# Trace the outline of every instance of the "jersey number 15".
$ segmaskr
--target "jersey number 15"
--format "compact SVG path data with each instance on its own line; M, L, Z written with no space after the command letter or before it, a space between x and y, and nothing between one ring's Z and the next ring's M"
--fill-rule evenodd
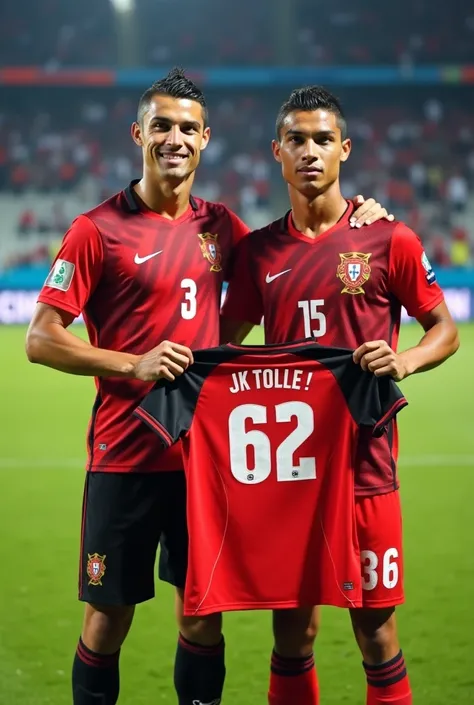
M233 476L240 482L246 484L256 484L265 481L270 475L272 468L272 457L276 459L275 469L278 481L312 480L316 479L316 461L314 457L302 457L295 465L294 455L298 449L310 436L314 430L314 415L312 407L303 402L291 401L276 405L274 409L275 419L278 424L291 422L296 417L297 425L274 451L271 441L265 430L246 430L247 421L264 426L268 423L268 407L256 404L244 404L234 408L229 417L228 427L229 431L230 466ZM248 461L250 449L253 449L253 463L250 469Z
M324 336L327 328L326 323L326 316L320 309L324 304L324 299L318 299L316 300L304 300L298 302L298 306L303 312L304 334L305 338L315 338Z

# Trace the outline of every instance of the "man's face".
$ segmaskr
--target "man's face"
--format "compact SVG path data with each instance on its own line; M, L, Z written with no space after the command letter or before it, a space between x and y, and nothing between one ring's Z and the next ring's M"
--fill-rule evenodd
M312 111L295 111L288 114L282 126L279 141L274 140L272 146L275 159L281 164L283 177L287 183L298 191L310 197L323 193L339 178L340 163L346 161L350 154L351 144L349 139L342 140L341 132L338 126L336 115L323 109Z
M204 127L203 110L201 105L195 101L160 95L155 95L151 101L149 109L143 116L141 123L135 122L132 126L132 136L136 144L142 147L144 164L155 172L159 177L178 182L182 181L194 172L199 163L201 151L206 148L210 135L210 129Z

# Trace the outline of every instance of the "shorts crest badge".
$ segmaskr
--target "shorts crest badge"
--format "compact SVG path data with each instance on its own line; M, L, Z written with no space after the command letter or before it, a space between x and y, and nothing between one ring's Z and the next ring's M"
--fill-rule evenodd
M222 271L221 263L222 257L220 247L218 243L218 234L203 233L198 235L201 242L200 248L204 258L208 260L211 265L210 271L214 272L218 272Z
M340 253L340 262L337 268L336 275L344 285L340 293L345 293L353 295L365 293L362 285L370 278L371 272L371 268L369 264L371 253L367 254L356 252Z
M89 578L88 584L91 585L101 586L103 577L106 569L105 562L106 555L100 555L97 553L92 554L88 554L87 569L87 574Z

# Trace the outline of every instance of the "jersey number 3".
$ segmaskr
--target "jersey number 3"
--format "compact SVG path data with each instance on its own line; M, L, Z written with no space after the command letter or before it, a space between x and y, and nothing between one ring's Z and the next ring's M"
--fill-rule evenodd
M243 404L233 409L229 417L229 443L231 472L238 481L245 484L256 484L264 481L271 475L273 451L270 439L262 429L246 430L246 422L251 421L256 425L266 425L268 418L268 410L266 406L254 404ZM275 450L277 481L316 480L316 461L314 457L300 457L298 464L294 464L294 454L314 431L314 414L311 406L303 402L292 401L279 404L274 407L276 423L287 423L296 418L297 425ZM248 460L251 449L253 450L253 467L249 468Z
M181 305L181 315L184 320L191 320L196 316L197 306L197 286L194 280L189 278L186 278L181 281L180 287L184 290L184 301Z

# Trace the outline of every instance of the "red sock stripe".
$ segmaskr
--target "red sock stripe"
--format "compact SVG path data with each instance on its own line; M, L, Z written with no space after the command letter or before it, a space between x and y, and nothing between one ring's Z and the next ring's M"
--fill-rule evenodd
M363 665L366 672L373 676L379 673L383 673L389 671L395 667L397 667L400 663L404 663L404 659L401 650L397 655L390 660L384 663L375 665L371 665L364 662Z
M314 669L315 664L314 659L314 655L312 654L307 657L295 658L286 658L281 656L274 652L273 652L271 660L271 671L276 674L284 676L298 676Z
M404 671L406 671L405 664L402 660L402 663L398 666L387 673L368 673L366 678L370 678L370 681L376 683L380 681L384 681L388 678L395 678L400 675Z
M367 675L367 682L375 687L385 687L393 684L401 680L406 677L407 673L406 667L403 663L396 671L388 675L376 677Z
M224 649L224 639L222 638L220 642L216 645L212 646L204 646L197 644L191 642L186 639L180 634L178 640L180 647L190 652L200 655L216 655L221 653Z
M120 650L113 654L109 655L105 655L94 652L86 647L81 640L78 645L77 650L77 654L81 661L83 661L86 665L97 668L109 668L116 665L119 658Z
M386 687L402 680L407 676L406 665L401 651L396 657L383 664L372 666L364 663L364 667L367 675L367 682L371 685L378 688Z

